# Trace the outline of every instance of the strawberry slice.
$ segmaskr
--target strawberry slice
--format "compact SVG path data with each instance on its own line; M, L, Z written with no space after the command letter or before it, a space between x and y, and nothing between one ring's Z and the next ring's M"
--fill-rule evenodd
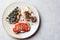
M13 28L13 30L16 34L17 33L21 32L19 29L15 28Z
M29 25L30 27L29 23L24 23L20 22L18 23L17 23L13 29L13 32L18 33L22 32L23 31L24 32L28 32L30 29Z
M29 32L29 26L28 28L29 25L28 24L24 24L22 30L23 31L27 32L28 30Z

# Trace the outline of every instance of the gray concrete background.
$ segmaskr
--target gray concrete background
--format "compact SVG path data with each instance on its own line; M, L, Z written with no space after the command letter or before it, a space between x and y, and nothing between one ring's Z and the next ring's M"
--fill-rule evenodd
M2 25L2 15L5 8L10 4L14 2L20 1L25 2L26 2L33 5L39 12L41 17L41 27L37 33L35 33L37 34L32 37L28 39L25 40L60 40L60 0L0 0L0 40L17 40L19 39L15 39L11 37L8 35L7 34Z

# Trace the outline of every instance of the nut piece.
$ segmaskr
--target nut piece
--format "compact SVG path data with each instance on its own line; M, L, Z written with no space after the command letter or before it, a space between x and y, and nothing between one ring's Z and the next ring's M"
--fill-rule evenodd
M33 22L36 22L37 20L37 18L35 17L31 17L31 21Z

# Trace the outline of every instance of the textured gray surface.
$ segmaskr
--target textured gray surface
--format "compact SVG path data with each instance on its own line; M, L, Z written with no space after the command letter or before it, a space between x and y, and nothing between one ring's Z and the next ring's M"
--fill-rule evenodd
M8 36L2 25L2 15L5 8L10 4L17 1L28 2L28 3L33 5L35 7L37 7L35 8L39 11L41 18L41 27L37 33L35 33L37 34L32 37L28 39L25 40L60 40L60 17L59 19L60 15L60 1L58 0L0 0L0 40L18 40L13 38L9 36Z

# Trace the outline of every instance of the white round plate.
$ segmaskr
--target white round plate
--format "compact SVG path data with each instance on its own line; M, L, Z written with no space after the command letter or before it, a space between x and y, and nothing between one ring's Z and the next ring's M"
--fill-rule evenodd
M36 9L32 6L26 3L20 2L17 2L13 3L10 5L5 9L2 17L2 21L4 29L6 30L9 35L15 38L17 38L22 39L27 38L33 35L37 30L39 26L39 20L40 22L39 17L39 15ZM21 10L24 6L25 7L29 6L31 10L32 10L34 14L37 18L37 22L33 23L31 22L30 24L31 28L29 32L22 33L16 34L12 31L12 30L14 26L14 24L10 24L5 20L8 15L13 9L17 7L18 6ZM32 26L32 24L33 24L33 25Z

